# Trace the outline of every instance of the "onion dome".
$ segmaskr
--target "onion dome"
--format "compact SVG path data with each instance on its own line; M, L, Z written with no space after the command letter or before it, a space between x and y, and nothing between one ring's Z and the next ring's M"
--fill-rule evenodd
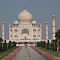
M28 21L32 20L32 14L25 9L18 15L18 20L23 21Z

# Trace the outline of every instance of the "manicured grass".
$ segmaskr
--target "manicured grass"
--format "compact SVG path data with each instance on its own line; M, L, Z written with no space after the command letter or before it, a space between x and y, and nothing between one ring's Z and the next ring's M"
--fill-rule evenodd
M12 48L5 50L7 51L0 52L0 60L4 57L6 56L17 48L19 47L14 47Z
M51 55L56 55L54 56L60 57L60 51L55 51L49 50L39 47L38 48L40 49L47 52L53 54Z

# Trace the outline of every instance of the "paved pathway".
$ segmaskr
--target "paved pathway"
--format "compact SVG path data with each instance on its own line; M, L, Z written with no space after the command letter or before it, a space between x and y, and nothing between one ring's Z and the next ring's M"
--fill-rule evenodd
M22 48L17 55L16 54L15 60L47 60L44 56L40 55L40 54L30 47L22 47Z

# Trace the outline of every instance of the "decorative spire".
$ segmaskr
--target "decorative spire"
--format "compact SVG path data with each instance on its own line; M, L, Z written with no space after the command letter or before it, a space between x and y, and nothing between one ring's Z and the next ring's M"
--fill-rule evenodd
M24 5L24 9L27 9L26 5L25 7Z
M5 28L5 22L2 22L2 39L5 40L5 31L4 26Z

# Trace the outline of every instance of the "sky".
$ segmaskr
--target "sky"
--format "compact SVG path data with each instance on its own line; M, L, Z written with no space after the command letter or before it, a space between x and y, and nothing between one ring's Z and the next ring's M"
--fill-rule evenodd
M42 30L43 34L42 32L43 38L45 38L45 22L48 21L49 27L48 26L49 30L49 38L51 38L52 34L52 15L55 14L56 16L56 32L59 28L60 30L60 0L0 0L0 37L1 35L2 29L1 25L2 26L1 22L2 24L2 21L5 21L5 34L6 38L8 38L8 34L9 24L13 24L14 21L18 19L18 15L24 8L25 7L26 7L28 11L32 14L34 20L36 20L38 24L42 24ZM7 32L7 33L6 34L6 32Z

